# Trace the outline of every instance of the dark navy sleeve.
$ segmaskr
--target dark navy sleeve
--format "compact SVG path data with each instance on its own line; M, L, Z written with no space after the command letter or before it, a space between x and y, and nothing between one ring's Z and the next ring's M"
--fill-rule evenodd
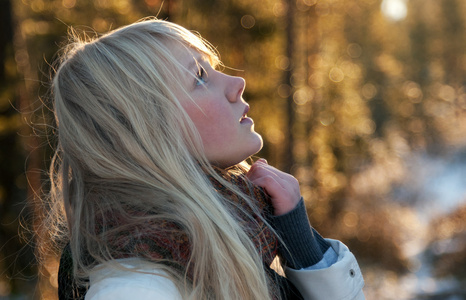
M295 269L300 269L312 266L318 263L324 258L324 254L329 249L330 245L321 235L310 226L303 199L301 199L297 206L291 211L283 215L270 217L270 221L272 226L277 232L284 244L279 246L279 255L288 267Z

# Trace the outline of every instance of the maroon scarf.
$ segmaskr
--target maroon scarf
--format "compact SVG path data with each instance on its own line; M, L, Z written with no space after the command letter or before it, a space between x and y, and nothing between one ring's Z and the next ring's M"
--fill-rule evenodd
M186 271L191 251L191 244L188 236L180 225L170 221L162 220L146 224L132 225L128 231L120 231L109 239L109 248L113 250L112 256L116 258L139 257L154 261L165 263L182 272ZM237 210L238 220L249 236L262 257L265 268L269 267L277 253L278 244L276 237L265 223L262 218L267 219L273 212L270 199L260 187L254 186L242 175L226 175L223 171L223 177L239 188L242 192L256 200L256 204L261 218L240 198L213 178L209 176L214 189L236 205L242 207L244 211ZM110 229L126 222L124 218L114 215L104 228ZM192 280L192 270L187 270L188 279ZM103 226L98 226L97 230L100 234L104 231ZM131 210L130 214L139 214Z
M228 175L225 171L217 170L228 181L239 188L242 192L256 200L256 204L260 217L240 198L209 175L213 188L231 202L242 208L242 211L237 210L238 221L243 227L261 255L264 265L264 269L272 284L271 289L280 294L282 299L302 299L302 297L293 285L285 278L280 276L271 269L270 265L278 252L278 239L264 222L262 218L266 219L273 214L273 208L269 198L262 188L253 185L242 175ZM192 280L192 272L186 269L190 258L191 246L188 236L180 225L169 221L160 220L151 224L136 225L123 232L120 231L109 240L109 249L115 250L112 254L114 258L140 257L153 261L164 263L177 270L182 274L186 272L188 279ZM60 300L71 299L83 300L88 288L87 285L78 285L73 277L73 264L69 243L62 252L58 277L58 292ZM96 234L101 233L121 224L126 224L125 218L114 215L105 226L98 222ZM87 257L90 264L93 258ZM135 211L129 213L141 214Z
M181 226L172 222L162 220L149 224L133 226L128 230L114 235L109 242L109 248L116 251L111 255L115 258L139 257L167 264L182 273L186 272L188 279L192 280L192 272L186 270L190 256L191 248L189 238ZM270 266L278 251L278 241L276 237L263 221L273 214L273 209L269 198L262 188L253 185L242 175L227 175L223 172L219 171L229 182L238 187L242 192L256 200L256 205L262 218L260 217L240 198L213 178L209 177L214 189L239 207L242 207L244 212L237 210L238 221L243 227L261 255L266 273L273 285L271 289L279 292L282 299L303 299L293 285L284 278L275 273ZM73 266L69 244L63 250L60 262L59 275L59 300L75 299L83 300L89 286L78 286L72 275ZM101 223L97 225L97 234L102 233L106 229L126 223L124 218L113 215L109 222L104 227ZM87 257L91 262L93 258ZM250 217L254 218L253 222Z

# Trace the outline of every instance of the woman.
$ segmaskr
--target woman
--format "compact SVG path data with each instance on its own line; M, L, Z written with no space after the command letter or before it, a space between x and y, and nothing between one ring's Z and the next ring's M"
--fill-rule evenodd
M216 69L221 63L212 47L196 35L173 23L151 19L147 19L114 31L90 42L75 42L70 45L53 79L54 110L58 129L58 144L51 168L51 198L54 209L48 219L47 230L67 228L65 237L69 242L62 255L59 277L59 297L96 299L363 299L363 280L355 258L344 245L337 241L323 239L309 225L297 179L270 166L262 158L250 166L244 161L262 148L262 137L255 132L253 120L247 117L249 107L242 97L245 86L244 79L226 75ZM269 267L277 254L287 277L278 274Z

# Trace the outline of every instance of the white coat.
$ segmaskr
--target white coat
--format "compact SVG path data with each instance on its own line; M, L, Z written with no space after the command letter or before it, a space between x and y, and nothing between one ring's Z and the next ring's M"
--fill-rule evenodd
M182 300L181 295L171 280L163 276L163 271L151 268L141 259L132 258L117 260L126 267L132 267L147 273L139 273L106 267L96 267L96 271L90 275L90 288L85 296L85 300L151 300L155 299L164 300ZM306 300L361 300L365 299L362 289L365 284L358 264L354 256L344 244L336 240L326 239L338 256L337 261L329 267L322 269L305 269L297 270L289 268L285 268L286 277L296 286Z

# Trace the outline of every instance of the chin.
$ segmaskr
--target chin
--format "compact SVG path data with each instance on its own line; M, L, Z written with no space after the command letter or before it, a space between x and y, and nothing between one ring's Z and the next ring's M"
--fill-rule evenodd
M244 161L251 156L256 154L262 149L263 145L263 140L260 134L254 132L254 136L247 138L248 142L241 146L237 145L236 149L227 156L229 158L224 158L223 155L218 156L218 154L216 158L208 158L212 165L225 169L231 167L240 163Z
M261 135L257 133L255 133L256 135L255 140L256 138L255 152L249 155L248 157L257 153L263 148L263 140Z

